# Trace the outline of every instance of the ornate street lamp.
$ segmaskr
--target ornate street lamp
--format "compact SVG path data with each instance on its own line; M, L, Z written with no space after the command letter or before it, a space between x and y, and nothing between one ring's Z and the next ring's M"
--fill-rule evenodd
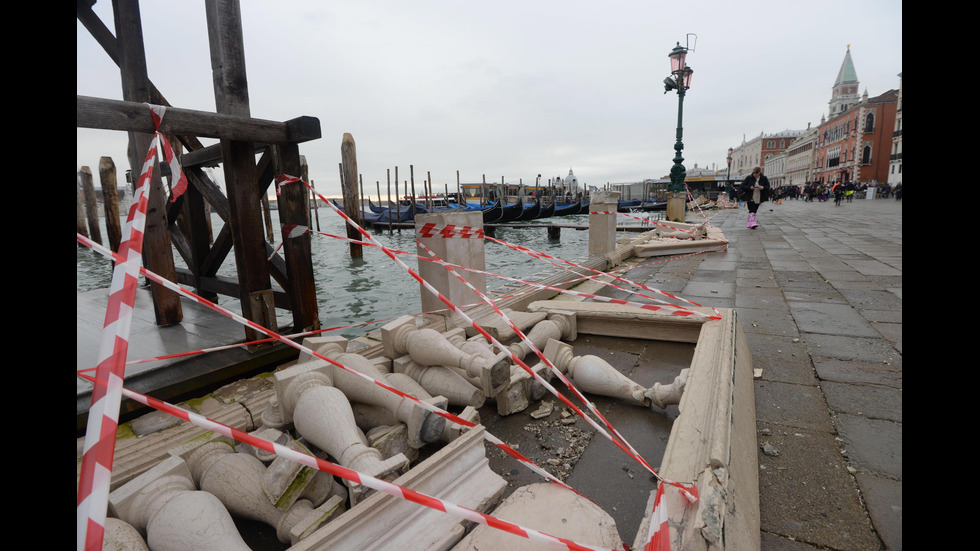
M690 86L693 71L686 63L686 58L689 48L680 46L679 41L668 55L671 63L671 75L664 80L665 94L672 90L677 90L678 100L678 113L675 149L674 163L670 171L670 184L668 190L670 194L668 199L667 218L671 221L684 221L684 211L686 207L686 191L685 186L686 170L682 163L684 159L681 153L683 149L682 137L683 131L682 122L683 102L686 91Z
M726 159L728 168L728 172L726 178L726 191L731 188L730 173L731 165L733 158L733 148L729 147Z

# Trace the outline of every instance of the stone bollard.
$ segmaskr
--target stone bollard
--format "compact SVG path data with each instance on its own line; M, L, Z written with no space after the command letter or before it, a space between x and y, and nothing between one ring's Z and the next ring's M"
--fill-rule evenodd
M599 191L592 194L589 210L589 241L588 252L589 256L604 255L614 250L616 246L616 227L619 192L611 191Z
M309 442L327 453L343 466L383 480L392 480L408 469L409 460L403 455L383 460L379 451L367 445L365 437L357 427L348 397L340 390L332 386L329 364L320 360L296 365L274 374L276 394L285 420L293 423L298 433ZM352 505L369 494L372 490L346 480Z
M420 214L415 217L415 229L417 239L436 254L442 261L482 271L486 270L483 237L471 237L483 230L483 212L441 212L428 214ZM440 264L419 259L418 274L454 305L463 305L481 302L480 297ZM427 312L445 309L447 305L428 290L420 287L422 312ZM467 271L457 270L473 287L486 295L486 275ZM416 253L423 258L432 258L420 245Z
M229 512L219 499L211 493L197 490L190 471L184 460L171 456L108 495L109 507L112 514L136 528L145 538L148 547L154 551L194 551L206 548L225 551L249 551L249 547L241 537Z
M185 459L196 484L200 489L218 497L228 510L237 516L265 523L275 528L279 541L293 545L345 510L343 501L337 497L332 498L316 509L310 501L303 499L294 501L287 507L278 508L263 490L262 481L267 469L262 462L252 454L235 452L233 439L213 433L207 439L196 439L171 451L171 455Z

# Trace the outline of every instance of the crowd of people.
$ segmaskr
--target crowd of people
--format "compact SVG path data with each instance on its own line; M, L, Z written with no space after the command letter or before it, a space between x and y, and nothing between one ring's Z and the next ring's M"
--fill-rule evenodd
M728 191L730 197L734 197L739 206L745 205L748 209L747 227L752 230L759 227L757 213L761 202L770 201L778 204L785 199L799 200L801 196L805 202L811 202L815 199L819 202L829 201L832 197L837 207L846 202L853 202L855 194L860 194L858 198L866 198L869 189L869 185L852 182L812 183L808 181L805 185L771 187L762 167L755 167L750 175L737 186L731 186ZM897 201L902 199L902 183L892 186L884 184L874 186L875 198L886 198L893 196Z

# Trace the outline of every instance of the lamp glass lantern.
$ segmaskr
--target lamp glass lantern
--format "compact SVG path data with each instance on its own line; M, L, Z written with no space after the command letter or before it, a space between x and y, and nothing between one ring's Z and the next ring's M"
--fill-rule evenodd
M679 41L674 49L668 55L671 61L671 72L674 74L678 74L683 71L686 65L686 60L687 48L680 46Z

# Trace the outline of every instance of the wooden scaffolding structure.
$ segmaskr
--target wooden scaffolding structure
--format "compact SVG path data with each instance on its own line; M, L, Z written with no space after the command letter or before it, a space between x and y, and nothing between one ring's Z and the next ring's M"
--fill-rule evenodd
M145 231L143 261L148 269L213 301L219 294L240 299L243 317L276 331L275 307L292 312L292 329L297 332L320 328L309 234L284 240L282 257L264 240L261 202L277 174L305 177L298 144L321 138L319 119L307 115L283 122L254 119L250 115L239 0L205 0L216 109L214 113L172 107L148 77L138 0L112 0L116 37L91 9L95 0L76 0L77 18L121 70L123 101L77 96L77 127L125 131L129 134L129 162L134 179L141 172L142 162L156 129L147 103L168 107L159 129L183 154L178 157L189 182L186 192L173 202L168 201L159 170L153 170ZM310 194L304 185L286 185L277 201L281 225L310 226ZM151 287L157 325L180 323L182 316L179 295L154 283ZM233 249L237 267L237 280L217 275L218 269ZM203 167L221 165L227 197L209 177ZM211 208L226 222L211 243L208 222ZM189 269L176 269L172 249L176 249ZM264 337L248 327L244 337L249 341ZM221 143L205 147L198 138L215 138Z

